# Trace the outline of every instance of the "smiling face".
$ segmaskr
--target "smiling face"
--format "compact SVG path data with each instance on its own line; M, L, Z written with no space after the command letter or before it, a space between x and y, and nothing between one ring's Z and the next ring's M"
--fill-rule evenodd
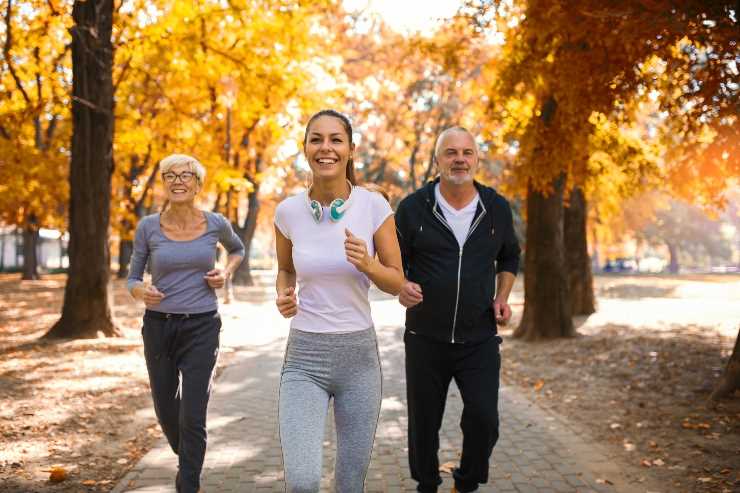
M441 179L450 185L464 185L473 181L478 165L478 155L476 143L468 131L453 129L445 132L441 135L436 150L435 155Z
M315 179L336 179L340 176L343 180L347 173L347 164L354 150L354 146L345 127L340 119L329 115L323 115L312 121L308 127L304 147L304 153Z
M174 165L166 172L162 174L162 176L168 200L172 203L184 203L193 202L195 196L199 191L201 186L197 176L191 165L187 163Z

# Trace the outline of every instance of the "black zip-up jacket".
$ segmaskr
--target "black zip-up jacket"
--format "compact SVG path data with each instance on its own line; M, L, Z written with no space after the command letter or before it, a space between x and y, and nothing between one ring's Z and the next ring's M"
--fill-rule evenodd
M438 177L401 201L395 215L398 236L406 279L421 285L423 302L406 310L406 328L414 333L430 337L440 341L457 343L480 342L496 334L497 330L492 304L495 292L495 274L504 271L517 274L520 250L514 231L511 208L506 200L493 189L475 182L480 199L467 237L461 249L436 200L434 188L438 181Z

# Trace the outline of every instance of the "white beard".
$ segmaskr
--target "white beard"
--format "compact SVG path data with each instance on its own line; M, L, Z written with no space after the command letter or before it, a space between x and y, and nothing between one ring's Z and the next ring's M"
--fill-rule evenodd
M454 174L456 175L446 174L442 175L442 178L446 181L454 185L463 185L473 181L473 177L469 172L464 175Z

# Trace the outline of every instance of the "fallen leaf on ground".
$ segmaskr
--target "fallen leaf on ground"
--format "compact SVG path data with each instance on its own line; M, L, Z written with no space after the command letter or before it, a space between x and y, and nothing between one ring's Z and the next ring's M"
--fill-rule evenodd
M440 465L439 467L439 471L443 473L452 474L452 473L456 466L456 462L447 462L445 463Z
M536 391L540 391L543 387L545 384L544 380L540 379L534 384L533 389Z
M607 479L597 478L596 481L596 483L600 484L613 485L614 483Z
M96 481L94 480L84 480L86 481L82 481L81 485L82 484L85 486L92 486L96 485Z
M52 482L59 482L64 481L67 477L67 473L65 469L60 467L55 467L50 470L50 474L49 479Z

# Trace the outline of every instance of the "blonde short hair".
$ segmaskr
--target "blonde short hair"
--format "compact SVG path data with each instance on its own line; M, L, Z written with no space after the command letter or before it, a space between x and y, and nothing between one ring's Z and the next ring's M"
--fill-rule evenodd
M204 166L195 158L191 156L182 154L171 154L160 161L159 166L159 170L161 174L167 173L169 171L174 167L178 165L188 165L191 172L195 173L197 179L200 184L203 183L206 173Z

